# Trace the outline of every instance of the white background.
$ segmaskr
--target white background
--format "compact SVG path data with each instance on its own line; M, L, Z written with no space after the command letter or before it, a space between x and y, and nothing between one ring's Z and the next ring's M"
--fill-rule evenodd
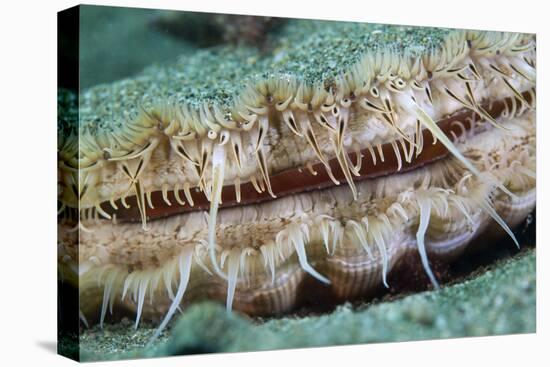
M0 366L62 366L74 363L55 354L56 326L56 39L56 12L77 4L72 1L37 2L9 0L1 4L0 83L0 313ZM527 366L546 365L550 362L548 283L550 278L547 223L548 215L548 139L548 80L550 22L544 0L486 1L476 0L430 1L408 0L349 1L251 0L235 2L207 0L196 1L133 1L88 2L100 4L292 17L514 31L537 33L538 74L537 93L538 150L537 261L537 335L532 335L460 339L267 352L225 354L102 363L93 365L134 366L208 365L226 366L261 365L285 366L306 365L354 366L390 365L461 366L478 365Z

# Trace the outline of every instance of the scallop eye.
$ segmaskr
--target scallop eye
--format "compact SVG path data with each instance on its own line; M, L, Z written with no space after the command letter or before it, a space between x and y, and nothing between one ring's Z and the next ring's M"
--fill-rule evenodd
M377 88L373 86L372 88L371 86L370 93L373 97L377 98L379 97L379 93L378 88Z

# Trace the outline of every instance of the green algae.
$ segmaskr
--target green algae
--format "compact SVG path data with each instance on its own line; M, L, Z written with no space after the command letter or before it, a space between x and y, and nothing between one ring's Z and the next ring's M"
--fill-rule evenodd
M228 313L221 305L209 302L192 305L152 347L144 348L147 340L154 333L154 326L148 325L135 330L120 324L106 326L106 334L95 327L84 331L80 338L82 355L84 360L135 358L215 352L230 352L369 343L389 342L536 332L536 280L535 271L536 257L534 249L528 249L513 257L501 260L489 268L449 286L388 301L365 303L357 305L344 304L329 314L300 317L292 316L261 321L248 319L235 313Z
M58 136L63 137L67 137L71 135L75 135L77 133L79 117L77 94L67 89L60 88L58 89L57 104L57 108L58 122L57 127Z
M281 27L267 35L269 47L260 49L249 45L227 44L203 48L188 44L180 49L181 53L174 63L152 65L133 77L109 84L104 84L84 90L81 99L81 124L84 129L94 133L98 130L109 130L120 127L137 113L137 107L140 103L147 108L160 105L168 101L197 108L206 103L228 109L246 85L270 78L294 79L312 85L316 83L331 84L336 77L347 71L366 54L382 51L408 57L415 57L431 53L441 48L447 38L453 31L449 29L345 22L304 20L288 20Z
M265 68L279 73L296 75L309 84L327 82L346 72L366 54L373 54L379 51L410 57L416 57L427 54L440 49L443 43L452 30L443 28L419 27L347 22L303 20L294 20L281 30L278 40L278 45L265 61Z

